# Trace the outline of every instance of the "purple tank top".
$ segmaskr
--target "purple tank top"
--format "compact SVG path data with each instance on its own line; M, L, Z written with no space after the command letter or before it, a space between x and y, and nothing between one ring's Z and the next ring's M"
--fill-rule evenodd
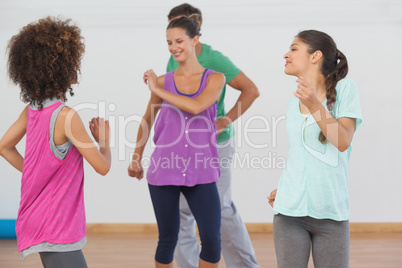
M26 132L26 146L21 185L21 198L16 227L18 247L20 252L29 247L45 242L56 244L63 244L79 242L86 236L86 226L83 189L84 182L83 157L75 147L71 148L63 160L58 158L52 153L49 143L49 125L51 116L54 110L63 103L58 102L52 105L39 110L28 109Z
M147 173L147 179L149 184L158 186L165 185L190 186L215 182L220 178L220 171L217 144L216 118L217 114L217 103L213 104L205 110L196 115L184 111L164 101L155 125L154 143L156 147L151 157L149 167ZM208 76L215 71L206 69L205 68L198 91L196 93L189 95L181 93L176 87L173 76L173 71L165 74L164 90L174 94L195 98L201 94L206 87Z

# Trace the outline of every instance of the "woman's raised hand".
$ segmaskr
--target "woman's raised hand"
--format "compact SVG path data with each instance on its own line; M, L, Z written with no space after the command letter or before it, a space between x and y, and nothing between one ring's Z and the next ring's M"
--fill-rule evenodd
M313 113L320 107L321 103L318 99L315 91L311 84L305 79L305 78L301 77L296 81L298 83L298 87L294 94L301 102L304 105L310 110L311 114Z
M153 92L157 89L158 85L157 84L157 77L155 73L152 69L145 71L143 78L145 84L148 84L150 90Z
M107 119L105 122L104 118L96 117L98 118L91 118L93 119L89 122L89 126L91 133L95 140L101 147L108 146L110 137L110 129L109 122Z

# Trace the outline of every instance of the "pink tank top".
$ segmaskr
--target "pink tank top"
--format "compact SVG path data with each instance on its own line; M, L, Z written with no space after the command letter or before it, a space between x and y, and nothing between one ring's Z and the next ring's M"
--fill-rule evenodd
M21 198L16 227L18 248L20 252L25 249L43 242L58 244L74 243L83 239L86 235L86 225L83 189L84 182L83 157L73 145L64 159L59 159L53 154L49 145L49 125L51 116L54 110L62 104L61 101L40 110L33 110L29 107L27 118L26 135L26 146L21 185Z

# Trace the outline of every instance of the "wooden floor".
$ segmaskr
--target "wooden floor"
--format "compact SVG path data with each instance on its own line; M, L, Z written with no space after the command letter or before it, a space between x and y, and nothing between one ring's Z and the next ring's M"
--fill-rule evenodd
M139 268L154 267L153 260L154 252L157 238L157 234L89 234L87 245L83 249L89 268ZM351 253L350 268L402 268L402 233L357 233L351 235ZM38 268L42 267L38 254L33 254L27 257L24 261L20 261L15 240L0 240L0 268ZM256 253L258 261L261 267L276 267L276 261L272 237L272 233L251 233L251 237ZM219 267L226 267L222 258L222 260ZM309 267L314 267L310 262Z

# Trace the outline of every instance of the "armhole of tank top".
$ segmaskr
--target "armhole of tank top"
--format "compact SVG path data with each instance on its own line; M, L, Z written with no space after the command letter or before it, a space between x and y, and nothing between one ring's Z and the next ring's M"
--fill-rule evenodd
M214 70L210 69L208 69L206 68L203 75L202 79L205 79L205 85L207 85L208 79L210 75L211 74L215 72ZM202 80L201 83L203 82Z
M66 105L62 104L53 111L49 122L49 144L51 151L56 158L63 160L67 155L72 146L72 142L69 140L65 143L61 145L56 146L54 142L54 130L57 119L60 112L65 106Z
M171 71L167 73L166 72L164 79L164 90L169 92L171 93L173 92L171 92L169 87L170 87L174 80L173 76L174 72L175 71Z
M206 78L205 76L206 81L205 82L207 86L207 81L210 75L210 74L215 73L215 71L211 69L207 69L206 67L205 74ZM218 106L218 102L219 104L220 95L218 99L219 100L217 100L213 103L216 105L216 109Z

